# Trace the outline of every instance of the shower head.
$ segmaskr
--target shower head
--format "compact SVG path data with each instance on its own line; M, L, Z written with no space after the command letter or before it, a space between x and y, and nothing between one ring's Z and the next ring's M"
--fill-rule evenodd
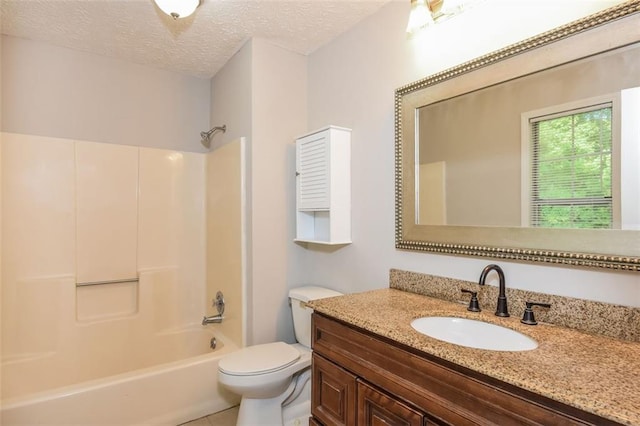
M204 131L200 132L201 139L201 143L205 148L210 149L212 135L217 131L222 131L224 134L226 131L226 125L222 125L224 126L218 126L214 127L208 131Z

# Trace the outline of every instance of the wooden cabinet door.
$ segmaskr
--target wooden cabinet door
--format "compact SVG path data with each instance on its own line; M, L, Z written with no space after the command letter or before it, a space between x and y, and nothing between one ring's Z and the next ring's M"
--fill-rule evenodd
M312 403L311 410L313 417L326 426L354 426L356 414L356 376L314 353L312 368Z
M358 380L357 387L357 402L358 406L357 425L360 426L422 426L424 422L424 417L422 413L410 407L399 401L392 398L363 382Z

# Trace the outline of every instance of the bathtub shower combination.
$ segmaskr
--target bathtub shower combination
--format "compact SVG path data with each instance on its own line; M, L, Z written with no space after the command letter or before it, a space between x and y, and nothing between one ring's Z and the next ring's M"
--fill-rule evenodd
M212 294L215 277L205 249L211 237L210 191L205 182L229 181L223 178L211 179L210 170L220 171L209 164L215 152L200 154L3 133L1 141L2 211L2 378L0 418L1 425L126 425L159 424L174 425L232 407L240 400L217 383L218 360L239 347L233 321L203 326L201 320ZM233 306L232 313L242 308ZM210 346L215 337L215 350Z
M218 362L221 357L237 349L235 345L218 332L214 333L211 326L203 327L198 323L180 328L157 330L159 319L172 315L168 300L162 301L170 292L176 273L170 270L141 272L139 282L110 284L111 288L107 289L96 286L88 289L76 287L72 277L44 283L23 283L25 287L52 297L51 302L57 305L61 312L69 312L56 325L65 332L55 351L19 355L4 360L2 374L3 386L2 425L117 425L160 424L173 425L228 408L238 403L238 397L221 388L216 382ZM73 307L74 291L115 291L114 286L124 290L128 287L139 286L138 293L140 299L137 314L78 322ZM215 336L216 350L211 349L211 341ZM42 323L39 328L46 330L51 324ZM76 303L83 299L77 296Z

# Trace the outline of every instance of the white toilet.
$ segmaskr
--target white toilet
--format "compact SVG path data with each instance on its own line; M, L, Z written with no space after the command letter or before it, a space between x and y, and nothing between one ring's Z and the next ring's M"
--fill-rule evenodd
M290 344L279 342L250 346L233 353L221 359L218 368L218 379L220 383L233 392L242 396L237 422L237 426L307 424L310 413L311 337L311 309L304 306L304 302L341 295L339 292L316 286L308 286L290 289L289 295L297 344Z

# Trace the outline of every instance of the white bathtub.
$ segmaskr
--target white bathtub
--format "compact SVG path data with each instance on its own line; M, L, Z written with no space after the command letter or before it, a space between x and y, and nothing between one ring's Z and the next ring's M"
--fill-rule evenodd
M218 344L216 350L209 349L209 340L215 335L210 329L197 327L158 335L153 346L149 348L144 359L159 364L130 371L38 392L24 393L2 401L0 422L3 426L20 425L167 425L171 426L231 407L239 402L238 397L221 388L217 382L217 367L219 359L238 348L219 334L215 334ZM3 373L15 374L14 382L19 381L20 374L30 370L27 381L38 381L38 374L45 374L40 370L50 364L47 355L10 361L3 368ZM74 375L84 368L74 368L73 361L64 368L57 367L54 371L46 371L47 378L44 382L55 383L51 379L52 375L61 380L65 377ZM99 357L91 362L79 362L77 366L101 364ZM133 365L140 364L140 357L131 359ZM127 369L120 364L119 369Z

